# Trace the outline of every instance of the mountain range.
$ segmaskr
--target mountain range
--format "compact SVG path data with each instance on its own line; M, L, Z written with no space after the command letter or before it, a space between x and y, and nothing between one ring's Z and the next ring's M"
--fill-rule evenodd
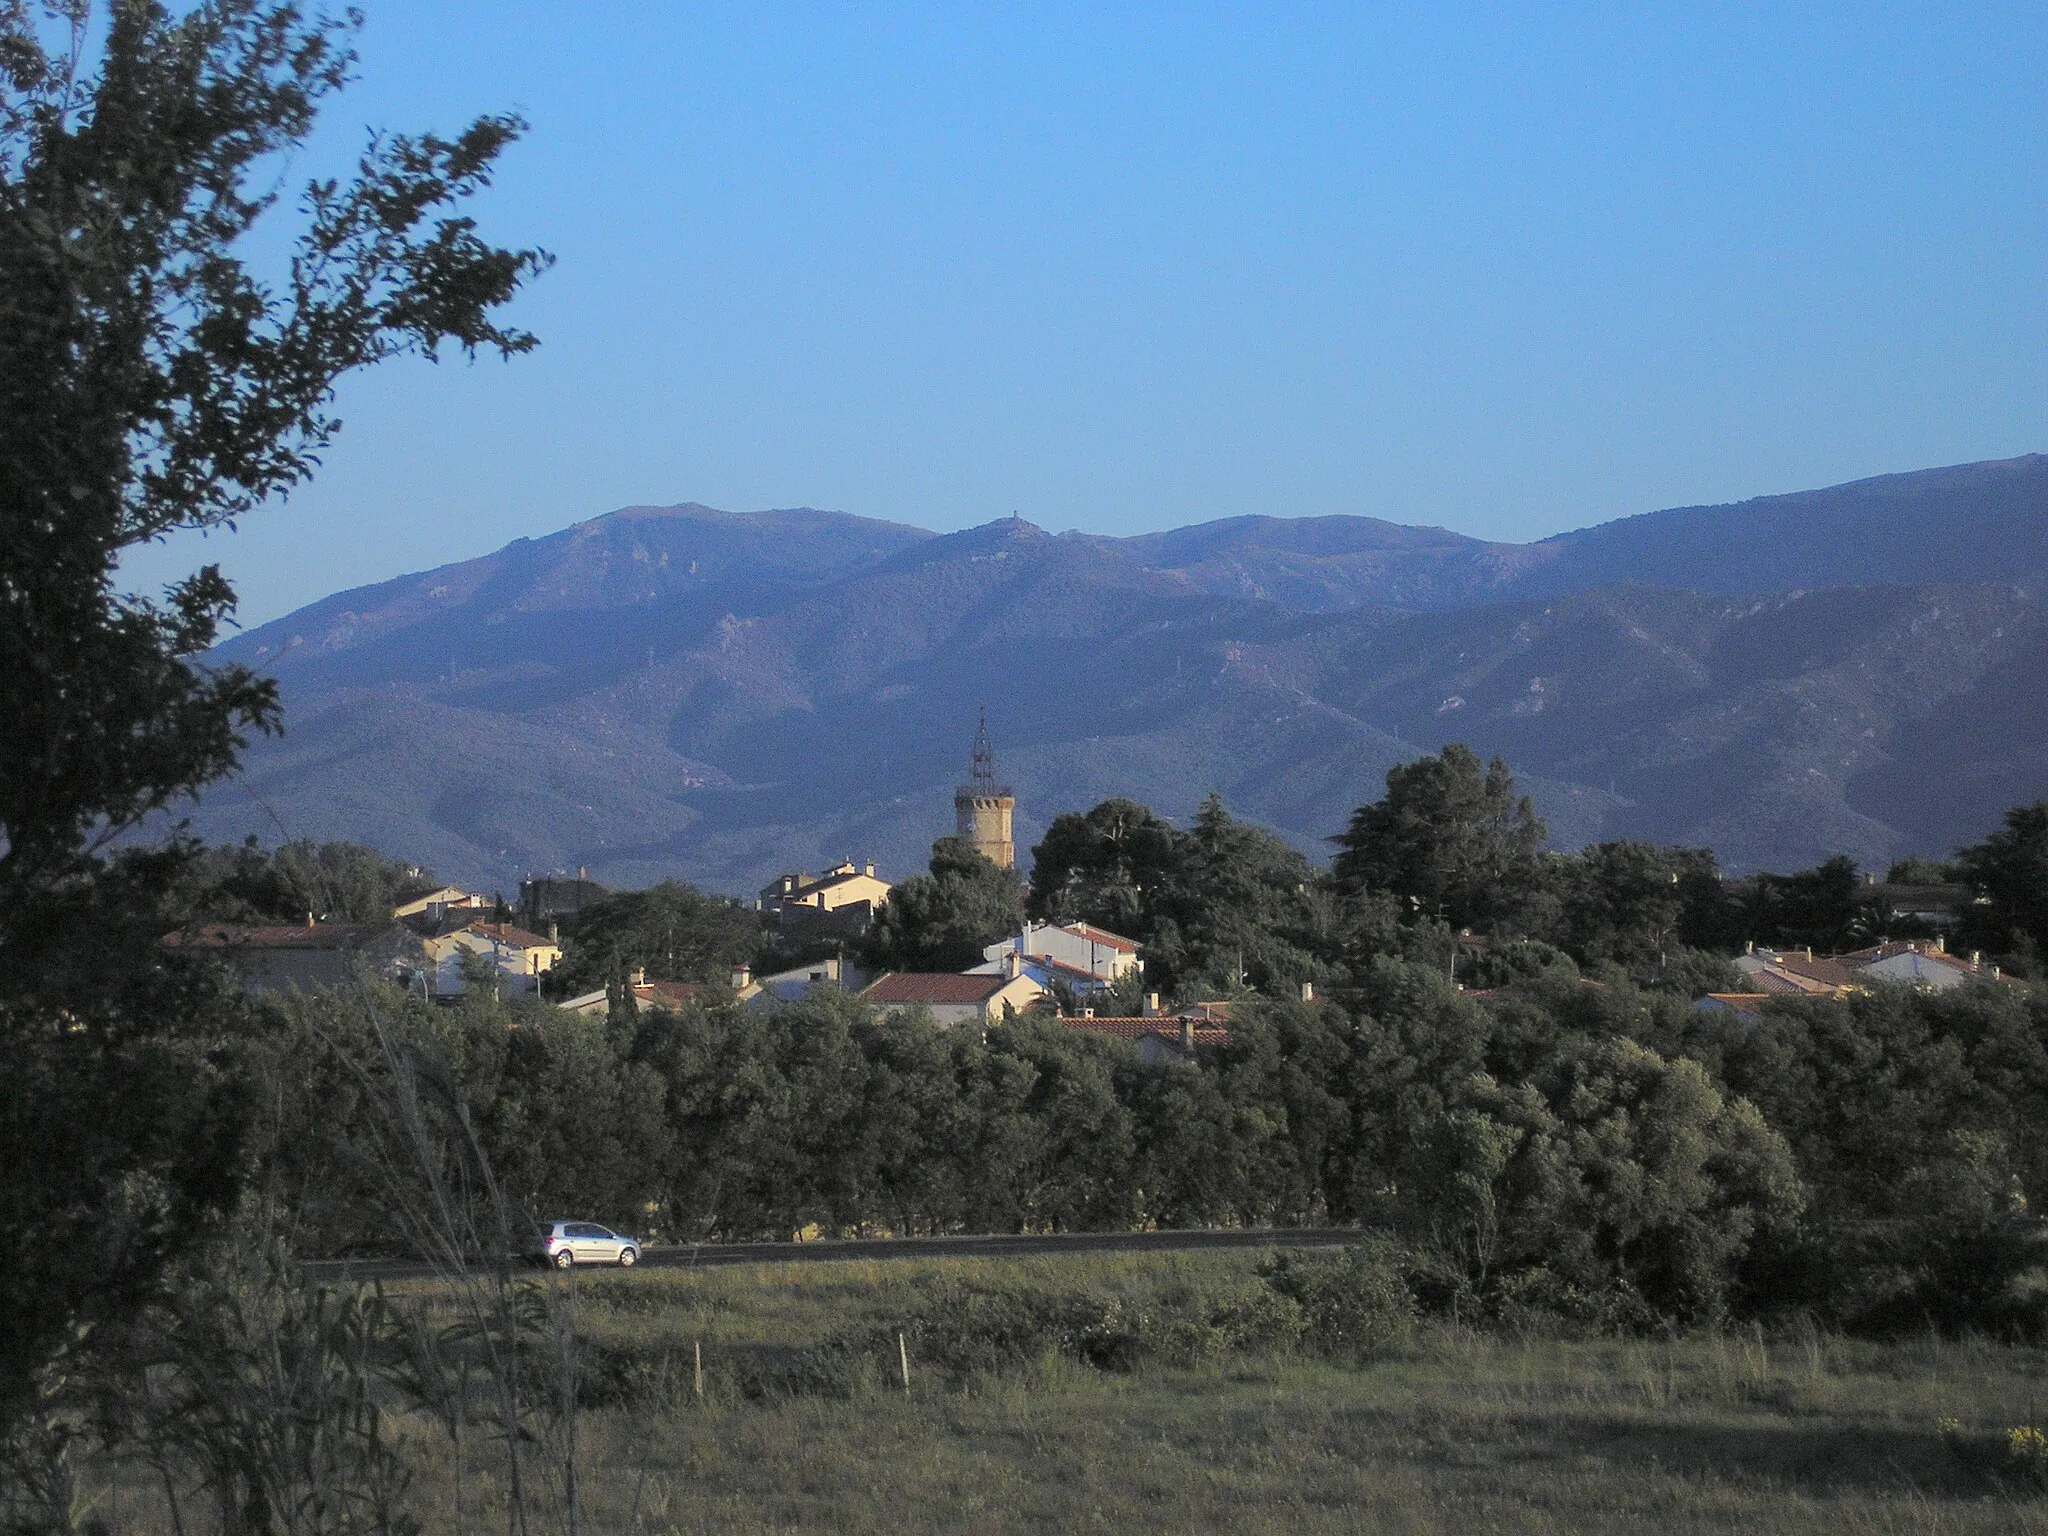
M1456 740L1509 760L1563 848L1621 835L1714 847L1730 870L1798 868L1843 851L1868 866L1981 838L2007 806L2048 795L2048 456L2032 455L1718 506L1663 510L1520 545L1357 517L1243 517L1130 538L1047 532L1015 517L951 534L810 508L737 514L697 505L627 508L475 559L335 595L234 638L217 652L275 675L286 705L284 736L253 742L241 775L210 790L189 814L202 836L355 838L485 889L511 889L522 875L580 868L617 886L675 876L745 894L783 870L869 857L900 878L944 831L981 709L1017 797L1020 856L1053 815L1121 793L1182 818L1212 789L1234 810L1316 850L1397 762Z

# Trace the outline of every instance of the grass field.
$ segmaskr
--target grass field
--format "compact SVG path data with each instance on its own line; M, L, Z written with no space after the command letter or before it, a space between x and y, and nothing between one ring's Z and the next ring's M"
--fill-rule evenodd
M595 1532L1022 1531L1729 1531L2048 1532L2043 1484L2009 1454L2006 1432L2048 1412L2048 1358L2036 1350L1928 1339L1887 1346L1825 1338L1706 1337L1661 1341L1504 1339L1426 1323L1379 1359L1351 1367L1280 1350L1104 1371L1055 1354L995 1371L936 1369L913 1356L907 1393L890 1327L916 1286L941 1279L1117 1292L1136 1305L1253 1284L1256 1253L1028 1260L859 1263L577 1277L574 1299L595 1406L579 1413L575 1433L585 1529ZM446 1440L421 1420L400 1427L419 1470L412 1498L429 1531L504 1530L501 1489L487 1445L471 1459L458 1523ZM874 1340L824 1391L787 1391L777 1370L823 1341ZM121 1478L101 1505L116 1529L168 1529L144 1485Z

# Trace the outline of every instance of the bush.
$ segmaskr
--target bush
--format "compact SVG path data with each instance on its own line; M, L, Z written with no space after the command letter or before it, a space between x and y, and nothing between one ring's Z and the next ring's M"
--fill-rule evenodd
M1365 1360L1380 1354L1409 1335L1416 1316L1415 1301L1403 1272L1403 1253L1391 1244L1369 1243L1350 1248L1337 1255L1284 1251L1261 1267L1261 1274L1276 1297L1293 1303L1302 1318L1302 1338L1309 1346L1336 1359Z

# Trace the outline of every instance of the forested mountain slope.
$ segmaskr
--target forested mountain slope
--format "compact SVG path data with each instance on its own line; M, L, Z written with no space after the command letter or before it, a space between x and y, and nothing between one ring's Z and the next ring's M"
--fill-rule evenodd
M357 837L460 879L509 887L522 873L580 866L615 884L676 875L743 892L782 869L858 855L902 873L950 823L950 793L984 703L1027 844L1053 814L1124 793L1181 816L1207 791L1313 847L1404 757L1456 739L1507 758L1533 788L1561 846L1616 834L1712 844L1731 867L1795 867L1842 849L1869 863L1981 836L2003 806L2048 793L2048 630L2034 573L2048 569L2048 458L2036 456L1716 508L1659 513L1519 547L1355 518L1245 518L1126 540L1048 533L1014 518L948 536L842 514L634 508L453 566L334 596L222 648L274 671L287 699L287 735L253 746L243 776L212 791L192 818L207 837Z

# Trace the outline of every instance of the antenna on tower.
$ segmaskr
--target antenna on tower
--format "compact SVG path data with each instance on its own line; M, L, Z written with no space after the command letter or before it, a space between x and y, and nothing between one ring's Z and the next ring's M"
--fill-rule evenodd
M982 706L971 757L970 784L979 789L993 789L995 785L995 773L993 747L986 726L986 709Z

